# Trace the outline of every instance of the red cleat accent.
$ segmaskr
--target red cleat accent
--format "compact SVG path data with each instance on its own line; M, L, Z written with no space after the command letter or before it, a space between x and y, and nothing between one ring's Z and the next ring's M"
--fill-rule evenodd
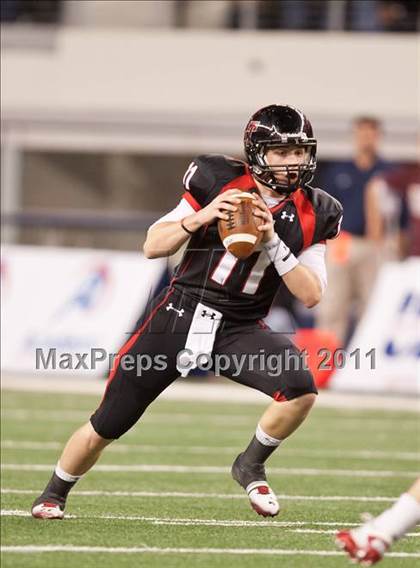
M371 566L381 560L389 545L386 541L376 536L370 535L367 537L366 544L362 545L358 544L352 535L352 531L339 531L336 535L336 545L343 550L349 555L353 562L359 563L365 566Z
M279 504L275 495L270 488L266 480L264 466L263 464L241 464L243 454L239 454L232 466L232 478L236 481L244 488L249 498L251 506L257 514L266 517L275 517L279 512Z
M247 487L247 491L252 508L260 515L266 517L275 517L279 512L279 505L276 497L266 482L254 482Z
M356 558L356 555L358 548L356 544L352 538L349 531L341 531L336 534L336 542L337 546L343 550L348 553L351 558Z

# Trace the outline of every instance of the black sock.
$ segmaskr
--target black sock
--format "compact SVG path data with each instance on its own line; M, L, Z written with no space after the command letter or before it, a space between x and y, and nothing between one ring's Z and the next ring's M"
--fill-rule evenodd
M69 482L62 479L54 472L44 491L41 496L41 498L52 497L60 503L64 504L66 500L68 494L71 488L75 485L76 481Z
M250 464L258 463L260 464L264 463L273 452L277 449L278 445L272 445L270 446L262 444L254 435L250 443L242 455L242 460Z

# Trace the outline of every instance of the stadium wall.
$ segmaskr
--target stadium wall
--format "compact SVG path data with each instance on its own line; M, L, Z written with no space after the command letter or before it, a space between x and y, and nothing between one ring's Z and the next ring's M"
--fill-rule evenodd
M372 34L309 34L253 32L200 32L149 31L135 32L129 31L65 29L57 31L52 49L35 50L31 48L7 49L3 51L3 82L2 93L4 110L49 110L53 112L80 111L137 112L163 110L184 113L189 111L231 113L233 109L248 115L249 111L271 100L287 100L306 108L310 114L352 116L356 113L367 112L403 119L415 117L417 110L417 38L412 36L385 37Z
M350 148L347 126L353 115L372 113L385 120L387 130L394 134L385 144L385 154L407 158L413 157L416 125L418 113L417 57L418 37L402 34L382 36L376 34L227 31L144 30L140 31L72 28L60 28L50 33L50 40L46 43L44 30L40 47L29 34L26 41L20 37L18 46L13 39L13 30L3 30L2 77L3 120L9 134L12 129L30 144L57 147L104 146L111 136L113 146L128 149L207 151L232 151L238 148L244 122L253 110L270 102L290 102L305 109L313 121L319 138L321 155L333 156L346 155ZM84 125L89 131L78 137Z

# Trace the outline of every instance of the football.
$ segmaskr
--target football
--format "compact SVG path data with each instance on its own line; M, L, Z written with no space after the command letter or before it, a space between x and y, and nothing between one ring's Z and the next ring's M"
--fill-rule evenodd
M220 219L218 223L219 234L225 248L235 256L240 259L246 259L253 253L261 241L262 237L262 232L258 231L257 224L258 220L253 214L253 206L252 204L253 194L243 191L237 196L241 198L237 211L228 211L228 220Z

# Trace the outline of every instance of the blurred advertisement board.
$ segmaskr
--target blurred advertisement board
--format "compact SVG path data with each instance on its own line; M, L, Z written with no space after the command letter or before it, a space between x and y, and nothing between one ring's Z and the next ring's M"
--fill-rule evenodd
M382 269L373 290L369 306L359 324L348 348L348 352L356 352L360 355L353 365L347 365L342 369L335 372L330 384L331 388L341 390L385 392L420 394L420 258L412 258L400 263L387 263Z
M166 259L146 260L141 253L99 250L24 246L3 246L2 250L1 273L1 321L2 327L1 350L1 367L3 371L55 373L63 374L72 373L101 376L106 373L110 358L129 337L134 325L151 299L166 269Z

